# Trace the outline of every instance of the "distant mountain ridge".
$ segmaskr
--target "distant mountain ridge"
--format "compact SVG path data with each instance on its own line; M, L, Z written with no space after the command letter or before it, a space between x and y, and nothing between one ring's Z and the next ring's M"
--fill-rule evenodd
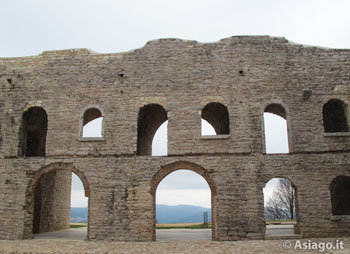
M211 222L211 210L212 209L198 206L184 205L169 206L167 205L156 205L156 219L157 223L162 223L160 224L169 223L192 223L190 222L198 223L203 222L203 213L208 211L208 221ZM88 207L72 207L71 211L70 222L87 222Z
M83 223L83 222L87 223L88 221L87 214L88 216L88 208L86 207L71 207L70 212L70 222L77 223Z
M211 210L212 209L198 206L184 205L168 206L170 205L156 205L156 219L157 223L165 224L166 223L192 223L190 222L198 223L203 222L203 212L208 212L208 221L211 222ZM75 223L82 222L88 222L87 216L88 214L88 207L72 207L71 210L70 221ZM271 215L265 207L265 220L271 220L275 219L272 214Z
M196 223L203 222L203 214L204 212L208 212L208 221L211 222L211 210L210 208L200 207L201 206L181 205L172 206L164 205L157 205L156 208L156 219L157 223L163 224L166 223L189 223L193 222Z

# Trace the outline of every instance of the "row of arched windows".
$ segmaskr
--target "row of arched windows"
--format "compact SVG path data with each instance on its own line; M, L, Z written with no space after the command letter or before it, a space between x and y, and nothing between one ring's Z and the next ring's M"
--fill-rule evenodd
M20 148L19 154L26 157L37 156L45 156L45 148L48 120L47 115L44 109L40 107L33 107L23 113L21 129ZM153 138L156 132L161 125L168 120L167 112L160 104L149 104L140 108L138 116L137 135L137 155L152 155L152 144ZM347 110L345 104L341 100L335 99L331 99L324 105L322 110L323 118L324 131L329 133L340 132L348 132L349 130L346 116ZM215 131L217 135L225 135L230 134L229 119L229 115L227 107L217 102L213 102L206 105L202 110L201 117L211 125ZM104 113L96 107L90 107L83 111L80 127L79 137L83 139L89 137L87 126L93 122L97 123L98 134L95 133L95 138L103 138L104 124ZM280 104L276 103L272 103L267 105L264 110L264 114L273 114L283 119L284 118L288 145L288 122L286 109ZM266 128L265 123L264 121L264 128ZM266 146L266 139L264 141Z

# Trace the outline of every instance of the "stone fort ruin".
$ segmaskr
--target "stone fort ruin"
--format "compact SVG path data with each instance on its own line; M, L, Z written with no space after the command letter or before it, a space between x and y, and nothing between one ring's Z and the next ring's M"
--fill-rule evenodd
M212 211L212 239L217 240L264 239L265 231L263 189L266 182L275 177L289 178L296 190L297 224L294 231L305 237L350 236L350 134L349 130L350 76L350 49L330 49L294 44L285 39L266 36L239 36L224 39L214 43L202 43L172 39L162 39L148 42L144 47L129 52L112 54L98 54L85 49L48 51L35 57L0 58L0 138L0 239L29 239L34 233L68 228L69 221L71 172L79 175L89 199L88 240L155 241L155 194L158 183L168 174L179 169L193 170L205 178L211 189ZM266 154L265 147L263 112L273 113L287 119L289 154ZM157 128L168 119L168 156L151 156L152 140ZM82 129L85 124L99 117L103 117L101 137L87 138L82 136ZM201 118L207 120L216 130L216 136L201 136Z

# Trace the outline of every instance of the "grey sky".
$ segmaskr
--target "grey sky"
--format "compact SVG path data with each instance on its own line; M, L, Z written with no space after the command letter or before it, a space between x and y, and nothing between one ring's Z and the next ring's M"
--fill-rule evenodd
M140 1L96 0L1 0L0 17L0 57L11 57L36 55L46 50L54 50L72 48L87 48L100 53L126 51L141 47L149 40L168 37L195 40L202 42L213 42L229 36L240 35L267 35L284 37L293 42L297 43L336 48L350 48L350 0L296 0L292 1L270 0L247 0L243 1L227 0L156 0ZM73 184L73 190L82 190ZM278 143L282 138L274 139ZM281 148L281 144L277 144L277 148Z
M210 42L234 35L262 35L282 36L294 42L330 47L348 48L350 39L349 27L350 21L350 1L344 0L296 0L292 1L270 0L247 0L243 1L225 0L179 0L175 1L159 0L138 1L132 0L125 1L111 0L28 0L24 1L16 0L1 0L0 17L0 29L1 33L0 48L0 56L15 56L36 55L45 50L53 50L69 48L87 48L99 52L119 52L141 47L149 40L167 37L172 37Z

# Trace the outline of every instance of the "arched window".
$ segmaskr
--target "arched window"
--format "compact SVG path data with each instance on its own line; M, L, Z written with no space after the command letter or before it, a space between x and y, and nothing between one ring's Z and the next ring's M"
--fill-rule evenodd
M223 135L228 134L230 133L229 128L229 114L227 108L227 107L220 103L214 102L207 104L203 109L201 115L201 117L213 127L216 133L216 135ZM202 129L202 136L203 134L203 127ZM203 120L202 122L202 128L203 126Z
M20 155L26 157L45 156L46 137L47 131L48 120L46 112L43 108L39 107L32 107L23 113L22 120L21 132L20 145Z
M324 103L322 114L323 112L323 119L324 131L328 133L341 132L348 132L349 130L346 115L347 108L345 104L341 100L335 99L330 99L325 105Z
M137 155L152 155L152 144L153 138L155 134L158 129L167 119L167 113L161 105L157 104L149 104L140 108L138 116L138 127L137 132L138 130L137 147Z
M332 182L330 186L331 199L332 209L332 214L335 215L350 215L350 177L346 176L337 176Z
M86 109L83 114L81 119L80 130L80 137L83 138L103 138L104 136L104 114L101 110L96 107L91 107L87 109Z
M263 116L264 136L264 148L266 153L289 153L289 149L288 124L286 110L281 104L273 103L266 106L264 110Z

